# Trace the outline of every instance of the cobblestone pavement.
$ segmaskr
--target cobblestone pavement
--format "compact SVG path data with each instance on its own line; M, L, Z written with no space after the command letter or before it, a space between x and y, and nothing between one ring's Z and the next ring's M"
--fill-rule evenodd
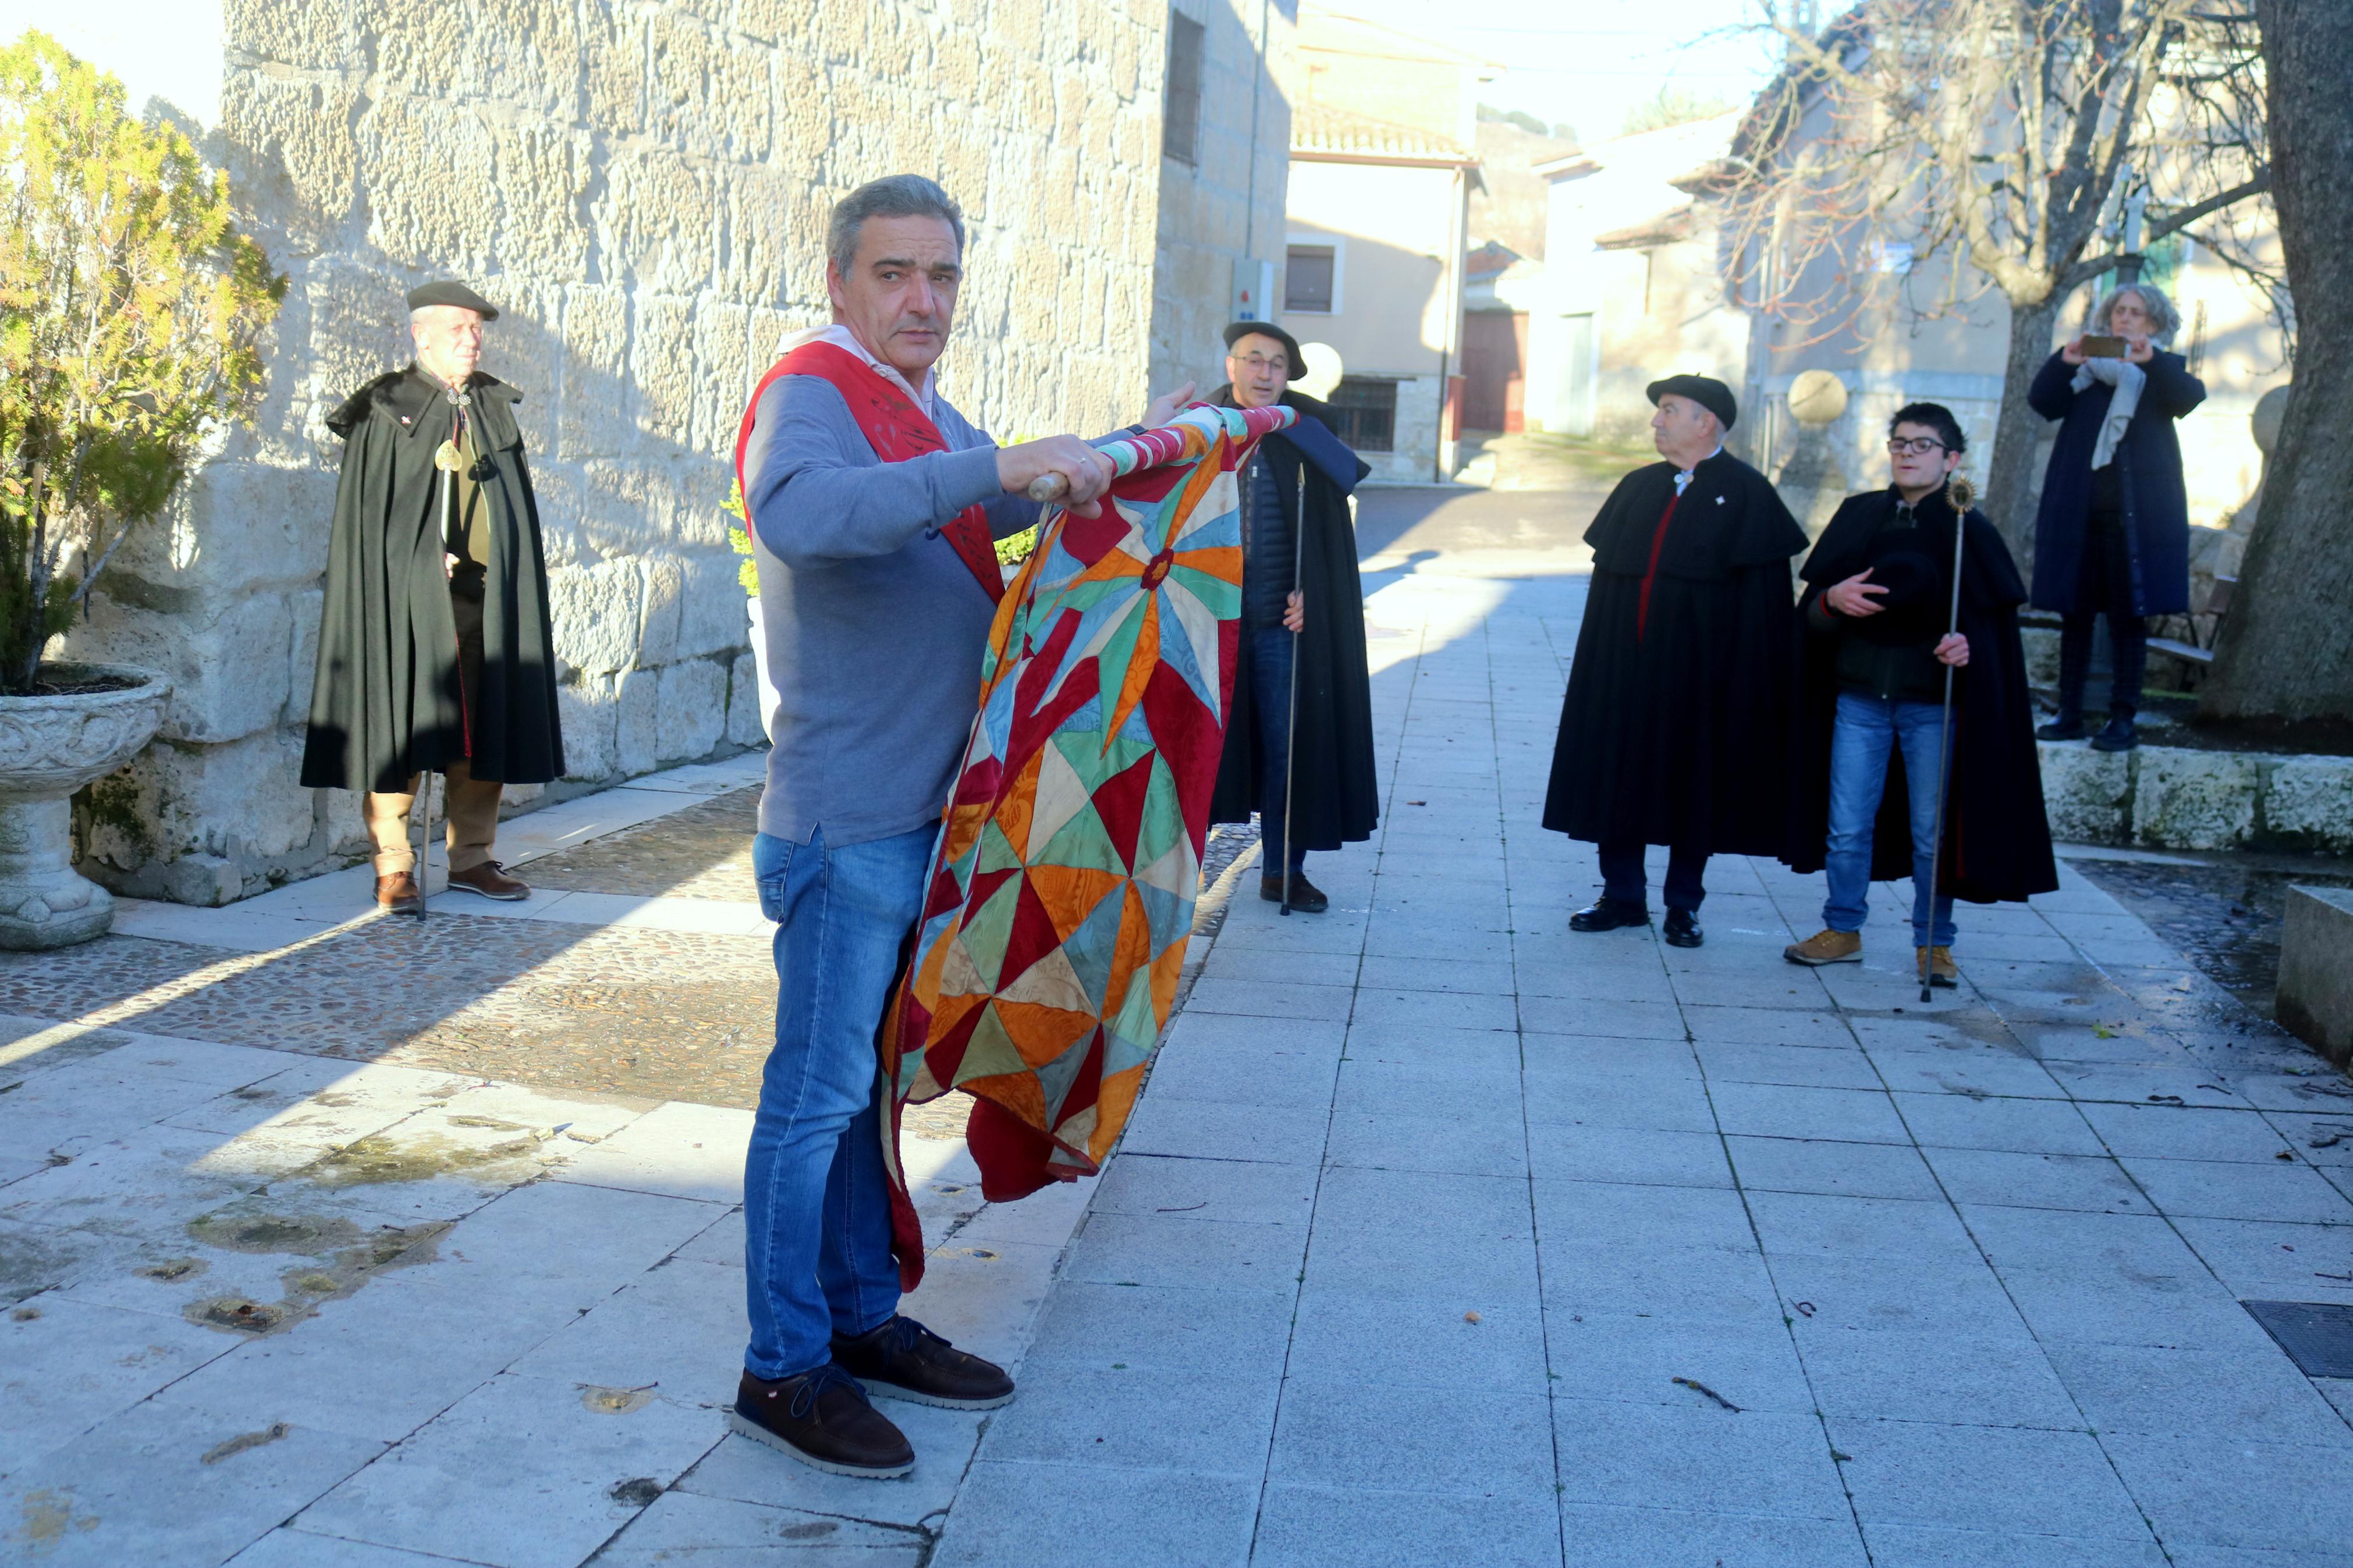
M2253 854L2189 855L2169 853L2080 858L2077 868L2230 994L2234 1005L2220 1010L2225 1016L2245 1014L2272 1018L2288 889L2296 884L2329 887L2353 886L2353 869L2340 860Z
M1875 890L1868 963L1815 973L1783 964L1779 946L1818 925L1819 882L1739 859L1713 866L1704 949L1667 950L1647 931L1572 939L1562 921L1594 891L1591 855L1534 826L1580 595L1585 493L1381 491L1360 514L1388 814L1378 842L1314 859L1332 912L1285 919L1253 896L1205 901L1198 972L1123 1150L1103 1181L986 1206L948 1100L903 1144L933 1253L911 1313L1020 1372L1020 1398L990 1416L891 1405L921 1455L904 1481L830 1479L722 1433L742 1335L740 1168L773 983L742 859L755 759L676 773L511 822L501 847L541 889L521 906L444 900L425 925L368 917L364 870L315 879L223 911L125 905L118 937L70 953L0 957L0 1563L385 1568L429 1564L1955 1564L2311 1568L2353 1561L2353 1442L2346 1383L2303 1375L2240 1302L2353 1303L2353 1093L2082 878L2034 908L1964 909L1960 992L1919 1005L1892 888ZM1212 846L1223 892L1252 871L1247 829Z

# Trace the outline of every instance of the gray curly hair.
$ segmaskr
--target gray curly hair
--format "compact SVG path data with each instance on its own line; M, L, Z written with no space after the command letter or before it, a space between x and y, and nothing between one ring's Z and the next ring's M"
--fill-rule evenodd
M960 206L937 183L917 174L900 174L870 181L845 195L832 209L828 234L828 255L838 269L846 275L854 264L863 224L869 217L934 216L948 222L954 233L960 257L966 236Z
M2105 293L2091 311L2085 324L2086 334L2106 334L2113 308L2127 293L2137 298L2152 324L2151 341L2156 346L2169 347L2182 322L2179 310L2160 289L2143 281L2117 285Z

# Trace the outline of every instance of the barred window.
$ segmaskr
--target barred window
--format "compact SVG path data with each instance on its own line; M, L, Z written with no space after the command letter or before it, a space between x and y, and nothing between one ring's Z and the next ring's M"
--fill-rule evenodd
M1335 435L1358 452L1391 452L1394 448L1398 385L1395 380L1344 376L1329 399L1335 418Z

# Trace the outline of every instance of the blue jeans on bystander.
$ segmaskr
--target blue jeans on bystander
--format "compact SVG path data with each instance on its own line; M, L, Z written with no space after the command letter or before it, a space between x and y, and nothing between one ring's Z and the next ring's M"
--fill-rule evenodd
M1823 915L1826 927L1841 932L1859 932L1866 918L1875 822L1883 796L1890 753L1901 745L1908 786L1915 889L1914 946L1951 945L1956 938L1949 894L1936 897L1932 919L1928 907L1943 723L1941 704L1881 698L1843 689L1838 696L1831 754L1829 828L1825 866L1828 892Z
M779 981L775 1044L767 1058L747 1157L744 1189L748 1310L752 1331L744 1363L754 1376L775 1381L828 1363L831 1335L870 1332L897 1313L899 1274L891 1253L890 1194L880 1139L875 1038L908 935L917 921L936 828L928 827L886 838L829 848L819 828L805 845L762 833L754 840L754 872L764 915L778 922L773 947Z

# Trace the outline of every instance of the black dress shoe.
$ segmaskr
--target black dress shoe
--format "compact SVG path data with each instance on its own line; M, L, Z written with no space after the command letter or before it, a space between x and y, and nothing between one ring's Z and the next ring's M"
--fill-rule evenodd
M1328 897L1306 879L1303 872L1293 871L1290 884L1290 906L1294 911L1305 913L1323 913L1328 909ZM1281 902L1283 898L1283 879L1279 875L1261 877L1261 898L1267 901Z
M1606 931L1617 929L1647 925L1651 918L1645 905L1605 895L1593 904L1572 914L1568 922L1570 931L1585 932Z
M2107 752L2126 751L2137 748L2138 742L2136 724L2132 716L2125 714L2112 714L2107 724L2090 742L2092 750Z
M1697 948L1704 944L1704 932L1693 910L1671 910L1667 914L1663 928L1664 940L1671 945L1685 948Z
M2084 739L2085 731L2080 717L2062 714L2035 730L2037 739L2053 741L2072 741Z

